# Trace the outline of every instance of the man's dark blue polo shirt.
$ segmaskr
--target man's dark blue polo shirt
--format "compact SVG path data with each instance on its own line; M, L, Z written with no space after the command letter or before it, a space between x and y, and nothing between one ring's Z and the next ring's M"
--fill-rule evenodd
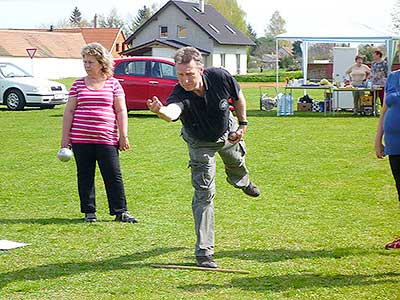
M182 110L180 119L184 127L191 136L196 139L202 141L217 141L228 129L230 113L228 99L238 100L240 88L236 81L229 72L222 68L211 67L204 70L203 77L203 81L205 89L205 93L204 97L200 97L193 92L186 92L178 83L167 100L167 104L176 103Z

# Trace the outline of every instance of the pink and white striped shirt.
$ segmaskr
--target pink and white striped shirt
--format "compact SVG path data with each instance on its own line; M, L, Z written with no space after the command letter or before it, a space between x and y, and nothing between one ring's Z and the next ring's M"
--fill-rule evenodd
M83 78L76 80L73 84L69 92L69 96L73 97L77 97L77 105L74 114L70 134L71 143L99 144L114 145L118 145L118 135L116 114L114 110L114 96L124 96L124 92L120 84L117 79L111 77L106 80L102 89L94 90L87 87Z

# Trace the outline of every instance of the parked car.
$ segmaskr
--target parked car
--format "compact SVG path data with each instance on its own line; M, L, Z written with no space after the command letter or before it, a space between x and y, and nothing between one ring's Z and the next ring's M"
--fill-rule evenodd
M1 98L0 104L8 105L7 106L9 110L22 110L26 106L37 106L43 108L54 108L55 105L64 104L67 102L68 92L64 84L53 81L36 78L21 68L11 63L5 62L0 62L0 100Z
M115 59L114 77L119 80L125 92L126 102L128 110L143 110L147 109L146 100L156 95L164 105L166 100L178 81L176 74L175 64L172 59L156 57L144 57L130 57Z

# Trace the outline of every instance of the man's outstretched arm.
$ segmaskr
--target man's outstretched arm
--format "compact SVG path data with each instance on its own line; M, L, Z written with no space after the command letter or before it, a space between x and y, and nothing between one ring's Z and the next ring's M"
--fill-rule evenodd
M176 104L173 103L168 105L164 106L159 99L155 96L153 96L152 99L148 99L147 101L147 105L150 111L151 111L156 114L162 119L169 122L177 120L182 112L181 108Z

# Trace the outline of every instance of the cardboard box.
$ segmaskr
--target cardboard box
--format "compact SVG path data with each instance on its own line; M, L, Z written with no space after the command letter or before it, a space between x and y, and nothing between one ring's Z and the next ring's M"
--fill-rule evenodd
M310 103L297 103L297 111L311 111L312 108L312 104Z
M373 104L373 99L372 95L361 95L360 98L360 102L361 106L372 106Z

